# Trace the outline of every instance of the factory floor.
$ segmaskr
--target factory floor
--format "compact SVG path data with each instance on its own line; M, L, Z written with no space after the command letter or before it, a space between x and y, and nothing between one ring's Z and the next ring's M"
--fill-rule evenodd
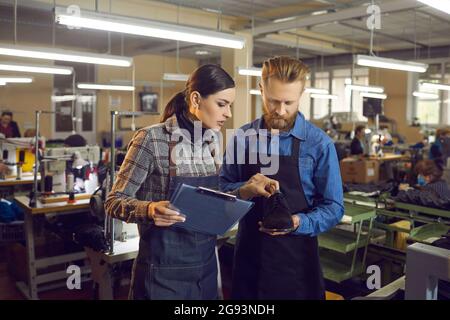
M65 288L57 289L39 293L39 298L42 300L92 300L94 297L94 290L91 282L83 282L81 290L69 290ZM16 287L14 278L8 274L6 262L0 262L0 301L5 300L24 300L25 298ZM127 300L129 286L124 286L115 292L115 300Z
M91 281L82 282L82 290L70 290L63 288L48 291L39 293L39 298L43 300L91 300L95 299L95 291ZM5 250L0 250L0 300L21 300L26 299L16 287L14 277L8 273L7 264L5 257L1 252ZM367 292L364 288L364 284L358 281L354 280L339 284L335 284L326 282L326 288L328 292L327 298L333 297L333 293L337 294L340 298L349 299L367 294ZM222 262L221 270L223 298L226 300L230 299L231 283L232 248L225 246L219 251L219 255ZM128 296L129 285L124 285L115 290L114 294L116 300L126 300Z

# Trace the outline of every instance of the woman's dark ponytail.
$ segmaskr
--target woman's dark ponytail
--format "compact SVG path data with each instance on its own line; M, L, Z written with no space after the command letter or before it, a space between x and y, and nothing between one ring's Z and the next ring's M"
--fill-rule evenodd
M187 105L186 101L185 90L183 90L174 95L167 104L163 112L162 119L161 117L161 122L164 122L169 118L175 114L181 112L186 109L187 109Z
M218 65L210 64L199 66L191 75L186 83L185 89L174 96L171 99L167 104L162 114L161 122L165 122L170 117L177 113L185 112L189 112L189 109L187 100L191 93L195 91L199 92L202 97L206 98L210 95L226 89L232 88L236 87L234 81L228 73Z

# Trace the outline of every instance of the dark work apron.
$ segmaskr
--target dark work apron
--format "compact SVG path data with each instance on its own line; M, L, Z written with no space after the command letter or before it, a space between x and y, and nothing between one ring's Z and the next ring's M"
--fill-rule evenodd
M212 300L218 298L217 272L217 264L215 247L216 243L216 236L199 233L172 226L168 227L159 227L153 224L147 227L140 228L141 233L139 253L134 265L133 272L132 287L130 293L130 299L151 299L158 300L162 299L181 300ZM170 178L169 191L169 197L179 183L185 183L190 185L218 189L218 175L199 177L184 177L176 175L176 166L170 157L176 142L169 144L169 174Z
M240 222L236 242L232 286L232 299L325 299L323 278L319 260L318 245L317 237L291 234L276 236L272 236L259 231L258 221L262 221L265 198L260 197L253 199L255 205L252 209ZM308 213L308 208L299 173L299 162L300 140L293 137L291 156L280 156L278 173L269 177L279 181L281 190L286 197L293 214L299 212ZM247 180L256 173L260 173L262 167L258 155L246 159L258 159L257 164L245 164L243 172L243 181Z

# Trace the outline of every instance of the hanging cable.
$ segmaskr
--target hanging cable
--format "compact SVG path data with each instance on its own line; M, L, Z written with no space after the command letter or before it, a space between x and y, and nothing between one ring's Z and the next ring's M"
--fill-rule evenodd
M111 33L112 32L108 31L108 54L111 54ZM112 3L111 5L112 0L109 0L109 13L111 16L112 12Z
M72 134L75 134L77 129L77 125L76 108L76 104L75 106L76 99L73 99L71 103L71 108L72 126ZM73 93L76 97L75 91L76 73L74 68L73 72L72 81L72 87Z
M55 47L56 37L56 4L56 0L53 0L53 15L52 32L52 46Z
M374 33L375 25L374 27L374 22L372 21L370 36L370 54L371 56L375 56L375 54L373 52L373 47ZM371 0L371 5L373 9L374 4L374 0Z
M417 28L416 19L416 15L417 17L416 10L415 8L414 11L414 60L418 59L417 58L417 46L416 42L417 38L417 31L416 26Z
M14 3L14 43L17 44L17 0L15 0Z

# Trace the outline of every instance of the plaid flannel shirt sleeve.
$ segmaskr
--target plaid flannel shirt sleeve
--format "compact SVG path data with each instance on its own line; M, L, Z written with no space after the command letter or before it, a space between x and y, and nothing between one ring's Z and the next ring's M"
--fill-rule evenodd
M131 223L146 223L150 222L147 211L151 201L139 200L135 197L137 192L145 181L148 175L152 173L154 168L154 155L151 148L152 147L151 134L146 130L139 130L133 137L129 144L127 153L118 173L114 184L110 193L109 193L105 202L105 210L107 214L115 218Z

